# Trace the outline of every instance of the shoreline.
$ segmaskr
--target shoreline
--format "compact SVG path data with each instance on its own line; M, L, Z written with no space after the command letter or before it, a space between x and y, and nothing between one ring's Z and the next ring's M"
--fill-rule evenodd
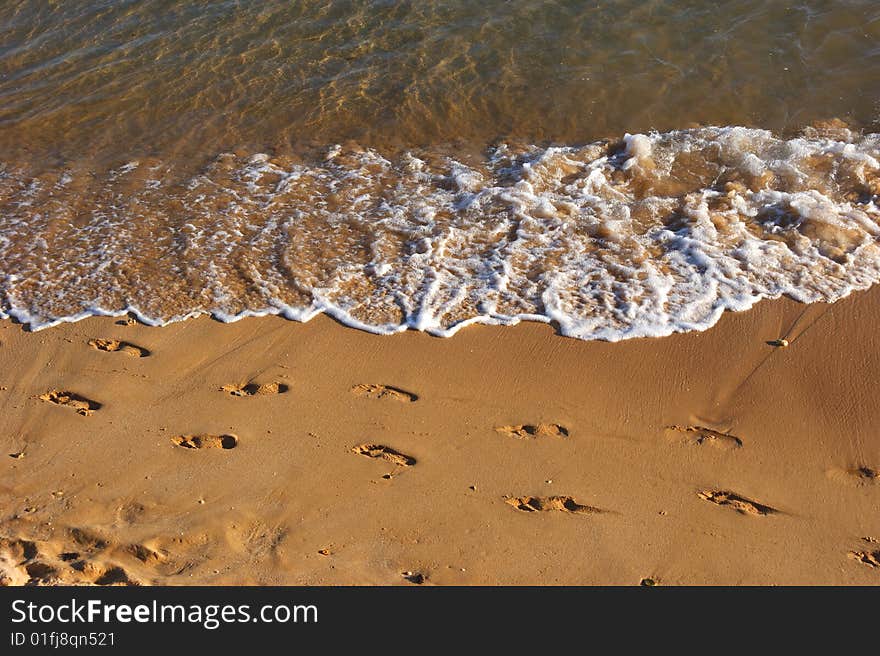
M351 326L384 335L412 328L447 337L472 323L510 324L522 319L555 321L564 336L615 341L711 327L724 309L744 310L760 300L786 295L801 301L830 302L880 281L878 243L878 134L858 135L841 123L833 123L787 142L767 131L734 126L697 128L668 133L626 134L616 143L597 142L583 148L511 150L501 145L479 165L407 157L392 161L373 151L333 149L323 161L305 165L283 158L222 156L184 185L169 184L157 163L133 161L84 189L82 175L60 171L34 180L10 173L0 204L9 213L1 234L0 268L9 272L2 285L4 314L39 328L91 315L135 311L143 323L162 324L207 312L223 321L274 313L305 321L322 311Z
M768 299L745 312L726 312L711 330L616 342L584 341L558 336L550 325L526 322L510 327L474 325L445 340L411 331L385 336L350 329L325 316L301 324L279 317L250 318L226 325L205 317L157 328L96 317L31 333L9 320L0 322L1 447L0 576L13 583L317 584L633 584L648 578L661 584L876 584L880 571L858 557L878 551L880 524L875 511L880 489L880 413L871 383L880 373L876 327L880 312L880 286L827 305ZM51 391L71 392L101 407L59 406L38 397ZM95 349L90 340L119 340L149 354ZM392 390L351 391L359 385L384 385ZM787 335L788 348L765 343Z

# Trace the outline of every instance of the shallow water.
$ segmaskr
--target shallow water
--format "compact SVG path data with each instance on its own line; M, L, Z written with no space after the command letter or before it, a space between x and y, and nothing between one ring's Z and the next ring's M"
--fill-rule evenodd
M330 145L350 140L382 150L462 141L481 149L495 139L578 143L636 131L681 129L693 122L717 125L747 125L783 132L835 115L864 127L877 121L880 77L880 5L870 0L789 2L746 0L710 3L691 0L591 2L517 0L400 2L323 0L250 2L193 0L69 0L54 2L32 0L0 5L0 144L6 154L111 160L152 155L167 161L193 157L198 163L228 149L246 152Z
M878 103L880 96L880 6L874 2L604 2L215 2L68 1L3 3L0 13L0 310L38 328L93 313L137 312L145 321L160 323L207 311L223 319L270 312L304 320L323 310L353 325L379 332L416 328L446 335L471 322L553 321L572 337L614 339L707 328L724 309L744 309L760 298L787 294L804 301L832 300L878 280Z

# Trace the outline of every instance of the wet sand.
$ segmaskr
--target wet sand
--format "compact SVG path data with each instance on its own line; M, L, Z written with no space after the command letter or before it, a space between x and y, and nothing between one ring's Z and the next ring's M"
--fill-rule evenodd
M226 325L204 317L158 329L102 317L32 333L9 321L0 323L0 578L11 584L625 584L880 584L880 406L876 398L880 361L876 327L880 316L880 288L829 305L766 301L747 313L729 313L710 331L611 344L562 338L548 325L473 326L446 340L412 332L383 337L352 330L322 316L304 325L269 316Z

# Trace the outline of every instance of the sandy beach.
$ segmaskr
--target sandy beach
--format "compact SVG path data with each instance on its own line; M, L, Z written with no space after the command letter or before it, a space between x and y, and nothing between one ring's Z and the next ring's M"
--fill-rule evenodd
M875 385L880 369L876 327L880 312L880 288L828 305L766 300L747 313L727 313L713 330L608 344L559 337L549 325L525 323L512 327L473 326L446 340L414 332L378 337L319 317L305 324L269 317L224 324L204 317L156 329L116 318L93 318L33 333L8 320L0 326L0 509L0 576L6 584L665 584L874 584L880 582L880 412Z

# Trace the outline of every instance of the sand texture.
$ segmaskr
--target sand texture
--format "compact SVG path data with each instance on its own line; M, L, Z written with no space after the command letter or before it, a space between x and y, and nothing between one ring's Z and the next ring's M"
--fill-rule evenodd
M353 330L322 316L304 325L277 318L247 319L228 326L205 317L157 329L112 318L94 318L34 333L7 320L0 326L0 579L7 584L640 584L880 584L880 407L878 400L880 288L831 305L765 301L747 313L728 314L710 331L619 343L585 342L557 336L549 325L474 326L447 340L411 332L385 338Z

